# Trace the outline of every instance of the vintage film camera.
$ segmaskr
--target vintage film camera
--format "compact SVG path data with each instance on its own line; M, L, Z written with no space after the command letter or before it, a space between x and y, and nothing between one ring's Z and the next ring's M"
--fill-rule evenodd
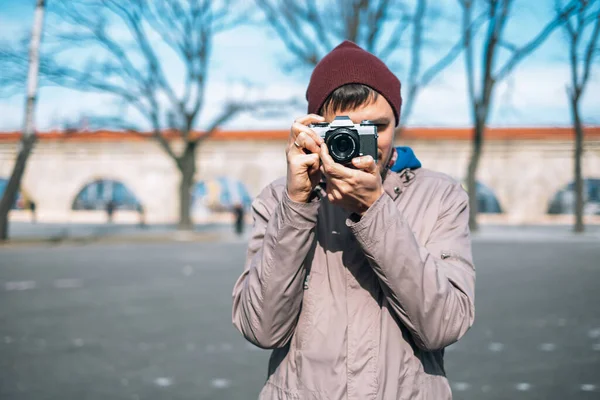
M331 124L327 123L315 123L308 126L323 139L328 148L330 154L334 161L343 164L349 164L354 157L371 155L377 163L377 126L371 122L366 120L358 124L354 124L348 116L337 116Z

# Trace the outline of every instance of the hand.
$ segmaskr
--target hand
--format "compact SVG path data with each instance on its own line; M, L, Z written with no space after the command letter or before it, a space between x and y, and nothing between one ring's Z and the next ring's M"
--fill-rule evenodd
M321 144L323 144L323 140L313 131L306 125L319 122L324 122L324 118L314 114L309 114L296 120L292 125L286 153L287 163L287 188L288 196L292 201L306 203L309 199L313 190L319 182L321 178L319 153Z
M349 211L358 214L362 216L369 208L384 192L379 168L372 156L357 157L352 160L352 164L356 169L349 168L335 162L330 156L326 145L322 143L320 151L320 157L322 164L321 171L325 175L327 183L326 188L327 198L332 204L336 204Z

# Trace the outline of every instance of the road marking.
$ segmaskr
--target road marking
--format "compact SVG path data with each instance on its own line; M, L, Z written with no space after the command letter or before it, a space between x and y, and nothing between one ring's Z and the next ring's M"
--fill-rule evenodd
M465 382L457 382L453 385L456 391L464 391L468 390L471 386L469 383Z
M246 349L252 351L261 351L262 349L253 344L249 342L247 343L246 344Z
M593 339L595 339L600 338L600 328L596 328L594 329L590 329L592 330L588 331L588 336Z
M172 385L173 384L173 380L172 378L164 377L159 377L154 380L154 382L157 386L162 387L168 387Z
M211 344L212 345L207 345L205 350L206 350L207 353L214 353L216 352L216 348L215 346Z
M592 384L582 384L580 387L581 391L591 392L596 390L596 385Z
M600 343L594 343L592 347L594 351L600 351Z
M5 290L10 291L21 291L28 290L36 288L37 285L35 281L31 281L27 280L29 281L9 281L5 283Z
M187 277L192 276L194 273L194 269L192 266L188 265L185 265L182 270L182 274Z
M54 287L58 289L64 289L79 288L83 286L83 282L81 279L73 278L68 278L66 279L56 279L54 282Z
M492 342L488 347L490 351L495 352L501 352L504 348L504 344L497 342Z
M540 350L546 352L551 352L555 350L557 346L553 343L544 343L539 346L539 348Z
M531 389L532 385L524 382L525 383L519 383L514 387L519 391L528 391Z
M227 388L231 385L231 381L227 379L223 379L217 378L219 379L214 379L211 381L211 385L216 388L221 389Z
M222 343L220 346L220 350L224 352L229 352L233 350L233 346L231 344L227 343Z

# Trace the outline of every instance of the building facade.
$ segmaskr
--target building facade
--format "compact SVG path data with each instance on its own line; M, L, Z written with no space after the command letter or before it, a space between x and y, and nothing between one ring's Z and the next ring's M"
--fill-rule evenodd
M147 223L168 223L177 221L179 173L174 163L152 138L117 132L102 131L67 133L53 132L41 134L29 162L22 184L22 198L35 203L39 222L99 222L103 220L102 204L105 199L122 199L127 205L116 209L116 221L136 221L135 214L142 208ZM548 215L552 200L573 181L573 132L566 128L489 128L486 134L486 140L477 178L485 195L496 199L501 213L482 215L482 221L517 224L555 222L571 223L572 216ZM286 163L284 151L289 132L283 131L243 131L219 132L202 144L198 151L196 180L202 185L195 197L193 214L197 222L209 220L216 209L213 203L228 196L239 196L246 203L271 181L285 174ZM415 128L405 130L397 140L397 145L410 146L426 168L443 172L459 180L464 178L471 150L469 129ZM600 178L600 127L587 128L583 164L584 177L590 181ZM14 133L0 134L0 178L8 179L16 156L19 135ZM599 222L600 214L594 216L594 199L590 197L588 222ZM28 219L27 212L17 210L10 215L14 219ZM177 151L182 145L174 137L169 140ZM206 202L215 190L221 191L216 200ZM224 182L233 182L233 195ZM568 199L568 193L560 198Z

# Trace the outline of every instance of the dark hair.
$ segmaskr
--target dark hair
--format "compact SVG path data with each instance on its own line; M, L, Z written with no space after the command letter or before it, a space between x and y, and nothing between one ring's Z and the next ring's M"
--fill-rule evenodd
M352 83L341 86L333 91L325 100L319 112L322 116L325 112L329 111L334 113L347 110L352 110L364 105L370 104L378 99L378 94L375 90L368 86L356 83Z

